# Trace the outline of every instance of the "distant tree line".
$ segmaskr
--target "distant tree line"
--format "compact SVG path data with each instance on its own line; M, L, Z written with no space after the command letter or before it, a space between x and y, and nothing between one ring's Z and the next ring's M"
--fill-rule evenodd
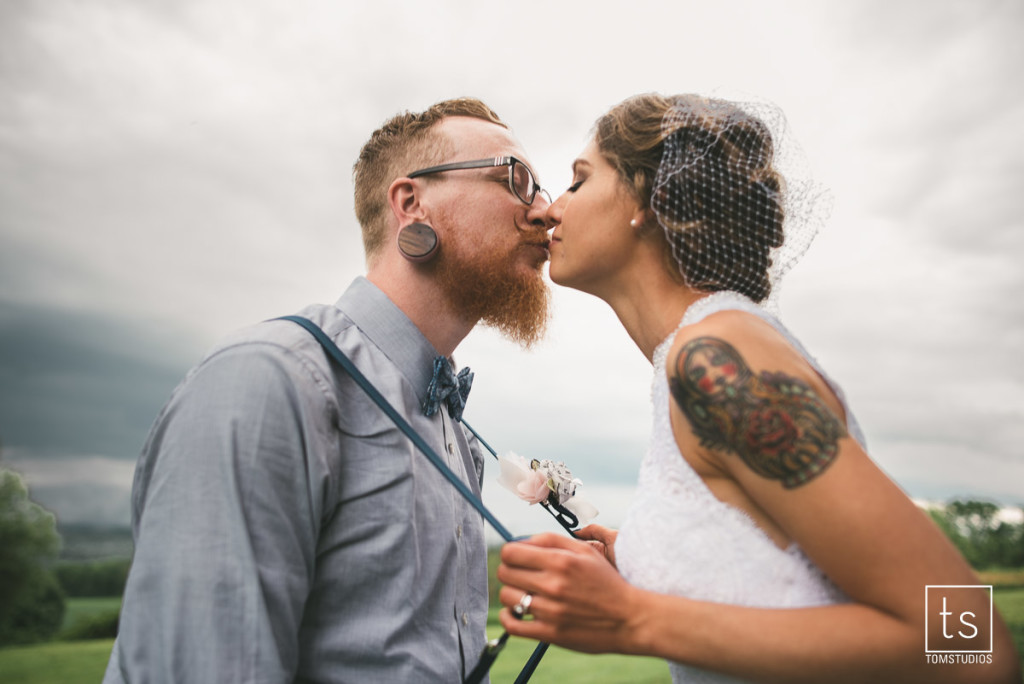
M1019 519L1015 522L999 518L1000 507L993 503L970 500L957 500L929 511L932 518L956 546L970 564L977 570L1024 568L1024 523Z
M123 594L130 562L127 558L105 560L61 562L55 566L55 572L58 582L68 597L104 597L119 596Z

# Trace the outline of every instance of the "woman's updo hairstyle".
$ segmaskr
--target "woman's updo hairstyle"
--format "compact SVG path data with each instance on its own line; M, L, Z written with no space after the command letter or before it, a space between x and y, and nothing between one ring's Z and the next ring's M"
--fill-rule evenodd
M736 291L759 303L767 300L779 278L805 251L820 223L825 193L805 180L807 187L816 189L809 199L803 191L796 206L778 169L773 129L782 133L786 125L780 111L768 104L747 105L689 95L670 97L647 93L627 99L600 118L595 127L596 145L643 207L650 207L664 233L670 270L680 273L685 284L699 291ZM791 239L791 209L797 209L799 229L804 239Z

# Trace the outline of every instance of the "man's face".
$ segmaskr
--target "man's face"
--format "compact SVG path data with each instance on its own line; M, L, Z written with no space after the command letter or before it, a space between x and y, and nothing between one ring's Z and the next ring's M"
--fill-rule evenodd
M529 207L514 195L508 184L508 166L459 170L438 175L430 185L431 223L440 236L441 245L437 259L428 265L435 272L451 302L461 311L499 330L510 338L527 346L541 338L547 320L549 292L542 278L542 267L548 257L548 239L547 200L539 193ZM438 131L453 143L453 152L445 163L513 155L529 165L526 153L506 129L478 119L452 116L438 124Z

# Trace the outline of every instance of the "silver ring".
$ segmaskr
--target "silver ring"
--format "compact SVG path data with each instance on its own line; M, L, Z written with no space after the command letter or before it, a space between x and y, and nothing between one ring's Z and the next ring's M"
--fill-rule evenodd
M511 610L513 617L521 620L527 615L529 615L529 610L532 603L533 597L529 592L525 592L519 601Z

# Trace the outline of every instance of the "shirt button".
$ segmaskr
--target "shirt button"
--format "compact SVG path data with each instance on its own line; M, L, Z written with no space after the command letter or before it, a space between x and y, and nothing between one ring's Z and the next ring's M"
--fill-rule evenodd
M456 529L456 534L457 538L461 538L463 530L461 525L458 525Z
M462 615L462 623L464 626L468 626L469 622L468 614L464 612Z
M453 443L448 443L447 445L447 449L449 454L454 454L454 447Z

